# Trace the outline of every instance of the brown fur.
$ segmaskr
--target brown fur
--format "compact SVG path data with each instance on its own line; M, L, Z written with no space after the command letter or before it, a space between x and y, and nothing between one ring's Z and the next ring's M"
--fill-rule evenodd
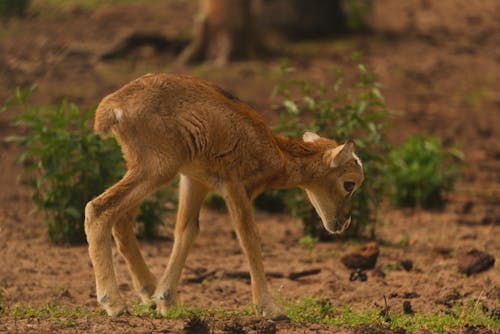
M128 170L124 178L87 205L85 224L90 256L95 269L98 300L110 315L118 315L124 308L115 280L111 256L111 234L113 234L119 250L129 267L135 287L145 302L151 299L162 313L175 302L178 282L190 247L198 232L198 215L203 200L209 189L220 193L225 199L240 242L249 262L252 281L253 300L262 315L272 318L284 317L283 309L274 302L267 288L263 268L257 228L253 222L251 200L264 189L298 186L304 188L329 232L340 232L350 223L350 207L352 192L348 193L343 189L343 182L354 182L356 190L364 179L360 161L356 162L352 142L339 146L333 141L307 132L303 140L284 137L273 133L255 110L232 95L210 83L189 76L170 74L148 74L133 81L103 99L96 111L95 130L103 134L112 129L121 145ZM179 202L173 251L165 272L158 282L148 269L139 251L133 232L133 216L144 197L167 183L179 172L181 176Z

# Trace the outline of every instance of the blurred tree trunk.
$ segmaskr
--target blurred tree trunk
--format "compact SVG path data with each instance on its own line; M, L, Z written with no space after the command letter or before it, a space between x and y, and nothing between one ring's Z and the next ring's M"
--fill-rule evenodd
M211 61L218 65L223 65L231 60L254 58L261 44L256 29L255 21L257 8L257 4L255 0L200 0L200 17L195 36L192 42L182 53L179 58L180 63L188 63L206 61Z
M293 40L322 37L345 33L348 31L346 13L346 8L350 4L354 4L354 0L347 1L343 0L263 0L262 7L262 20L263 25L277 31Z

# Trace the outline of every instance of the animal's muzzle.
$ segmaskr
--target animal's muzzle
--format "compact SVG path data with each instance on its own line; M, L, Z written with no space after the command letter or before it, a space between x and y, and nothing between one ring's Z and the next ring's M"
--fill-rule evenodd
M335 228L332 229L331 227L325 225L325 227L330 233L335 234L340 234L344 232L350 225L351 221L351 217L350 217L339 227L338 228L339 224L335 223Z

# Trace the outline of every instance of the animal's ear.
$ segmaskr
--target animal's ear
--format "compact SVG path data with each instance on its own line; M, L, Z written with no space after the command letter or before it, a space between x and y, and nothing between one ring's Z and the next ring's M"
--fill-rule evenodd
M304 142L313 142L321 138L320 137L320 136L313 132L307 131L303 134L302 140L303 139Z
M353 158L354 150L354 143L351 141L349 141L344 144L336 147L325 152L325 159L329 165L333 168L337 167L345 163Z

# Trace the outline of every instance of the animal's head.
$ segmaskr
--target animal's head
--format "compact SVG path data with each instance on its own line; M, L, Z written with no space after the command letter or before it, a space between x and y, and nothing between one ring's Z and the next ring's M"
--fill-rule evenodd
M337 145L334 141L321 137L314 133L310 132L306 132L303 137L303 141L317 144L321 146L323 151L319 168L321 177L315 178L308 184L304 188L311 202L322 221L325 228L332 233L341 233L349 227L351 220L351 209L352 197L354 193L361 185L364 179L362 164L361 160L356 155L353 141L349 141L341 145Z

